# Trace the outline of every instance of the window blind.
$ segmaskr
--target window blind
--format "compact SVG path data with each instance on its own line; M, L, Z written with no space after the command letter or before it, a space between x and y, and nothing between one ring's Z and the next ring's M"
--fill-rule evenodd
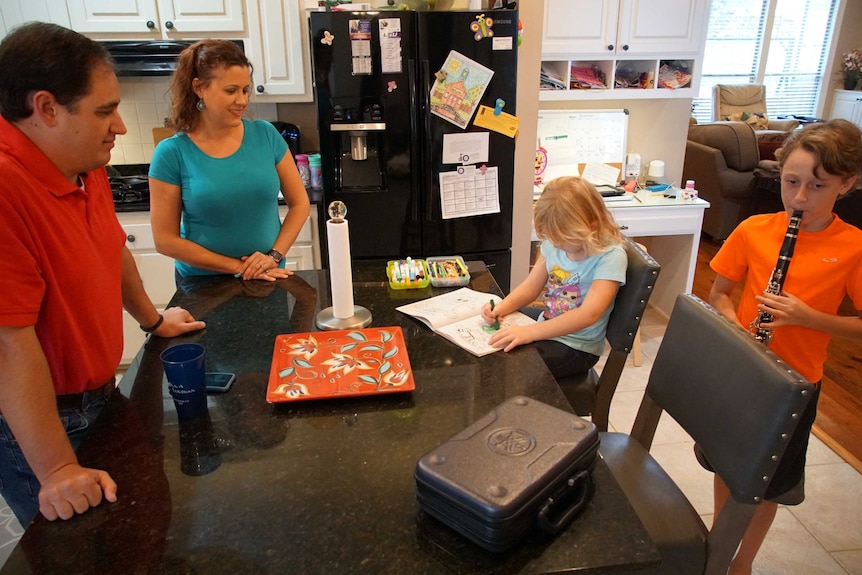
M757 83L766 85L768 118L774 119L781 115L814 115L822 78L824 63L833 29L837 0L712 0L699 95L693 101L693 114L699 123L712 121L712 87L717 84L738 84Z

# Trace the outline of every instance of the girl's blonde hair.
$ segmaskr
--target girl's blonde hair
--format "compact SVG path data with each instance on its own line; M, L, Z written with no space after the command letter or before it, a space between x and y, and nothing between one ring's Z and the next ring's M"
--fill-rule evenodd
M218 70L236 66L248 68L251 74L254 68L239 46L232 41L207 39L196 42L185 49L179 55L177 67L172 76L170 85L171 101L168 124L177 130L188 132L194 130L199 120L200 114L196 107L199 99L193 89L193 80L198 77L205 87L211 82Z
M623 242L623 237L617 224L610 213L600 195L589 182L579 177L569 176L557 178L547 183L533 210L534 228L539 238L548 240L557 245L579 243L584 245L588 255L594 255L606 251L610 246Z

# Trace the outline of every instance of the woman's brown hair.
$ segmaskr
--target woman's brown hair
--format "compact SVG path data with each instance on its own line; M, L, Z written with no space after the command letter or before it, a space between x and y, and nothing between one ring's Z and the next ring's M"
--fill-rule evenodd
M196 77L205 86L209 84L217 71L234 66L247 67L250 75L254 68L239 46L232 41L207 39L196 42L181 52L178 59L177 67L172 76L170 87L171 101L168 124L177 130L189 132L195 128L199 119L199 112L196 106L199 100L194 90L193 82Z

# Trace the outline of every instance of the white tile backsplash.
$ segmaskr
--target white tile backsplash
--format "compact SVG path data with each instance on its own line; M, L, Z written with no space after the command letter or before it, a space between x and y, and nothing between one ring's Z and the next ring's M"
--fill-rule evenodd
M119 78L121 102L119 106L119 112L127 128L127 134L117 137L111 158L111 164L145 164L151 161L154 147L151 129L164 125L164 120L167 115L169 106L169 78ZM277 120L277 105L273 103L252 103L248 107L247 116L256 119Z

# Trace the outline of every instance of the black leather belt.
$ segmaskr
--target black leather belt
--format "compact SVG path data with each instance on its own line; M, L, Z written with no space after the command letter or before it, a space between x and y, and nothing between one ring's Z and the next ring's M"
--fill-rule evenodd
M57 406L58 410L79 409L85 409L88 404L104 396L108 396L114 392L116 388L116 379L112 378L107 382L98 388L77 394L68 394L56 396Z

